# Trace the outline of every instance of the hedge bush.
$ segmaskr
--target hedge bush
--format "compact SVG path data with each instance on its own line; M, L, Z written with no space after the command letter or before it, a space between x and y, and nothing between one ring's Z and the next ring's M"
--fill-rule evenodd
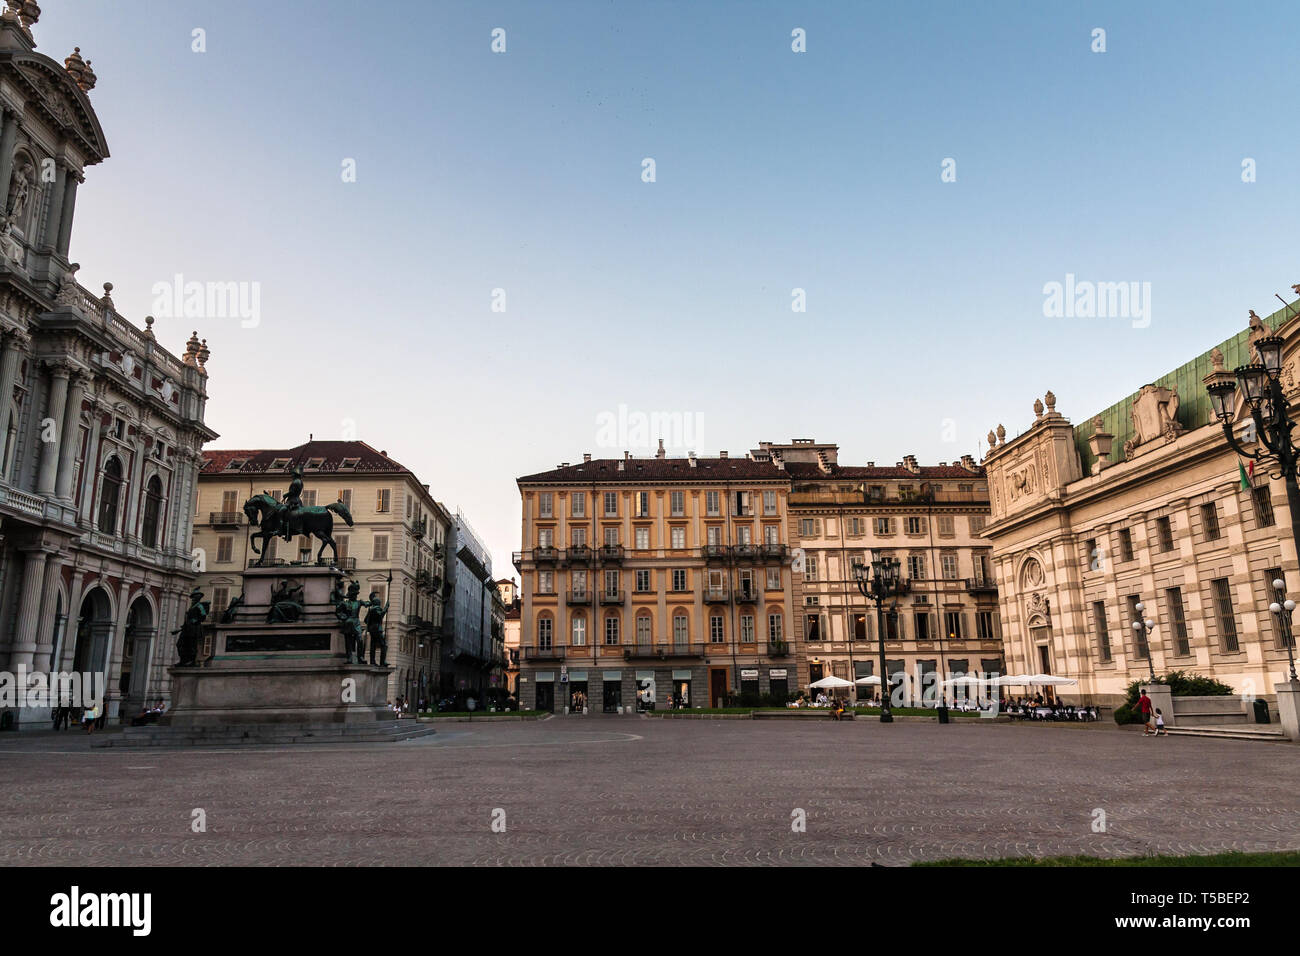
M1213 678L1179 670L1151 679L1135 680L1126 687L1126 702L1115 709L1114 718L1117 724L1126 724L1141 723L1142 719L1137 704L1141 688L1157 684L1169 686L1173 697L1203 697L1230 696L1235 693L1233 688Z

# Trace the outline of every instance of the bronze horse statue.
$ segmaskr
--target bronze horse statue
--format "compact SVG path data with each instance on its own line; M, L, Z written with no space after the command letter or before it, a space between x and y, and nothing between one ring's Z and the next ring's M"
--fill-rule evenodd
M262 566L266 557L266 543L275 537L288 534L302 534L318 538L322 542L316 558L319 562L327 545L333 549L333 560L338 561L337 546L332 536L333 514L338 514L350 528L354 523L349 511L341 501L323 506L303 506L293 510L292 527L286 527L290 512L288 508L276 500L272 495L263 493L252 497L243 504L243 511L250 524L259 528L259 532L250 532L250 544L254 553L260 555L256 566ZM260 537L264 547L259 551L255 540Z

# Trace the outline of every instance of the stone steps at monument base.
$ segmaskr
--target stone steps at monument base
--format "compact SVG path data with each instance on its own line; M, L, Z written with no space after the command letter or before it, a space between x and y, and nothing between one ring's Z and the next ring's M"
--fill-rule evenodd
M1179 726L1167 728L1167 733L1171 736L1192 736L1225 739L1263 741L1268 742L1287 742L1287 738L1280 727L1265 729L1271 725L1242 724L1234 725Z
M211 727L158 727L125 728L121 734L105 735L92 741L92 748L192 747L199 746L245 746L324 743L379 742L399 742L436 734L435 728L416 724L410 721L385 721L365 724L284 724L226 725Z

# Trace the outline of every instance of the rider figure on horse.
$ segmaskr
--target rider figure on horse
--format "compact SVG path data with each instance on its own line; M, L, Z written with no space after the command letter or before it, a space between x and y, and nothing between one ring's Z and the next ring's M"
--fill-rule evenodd
M283 497L282 502L285 509L282 532L282 536L285 541L289 541L295 532L293 525L295 514L302 505L301 497L303 489L303 472L300 465L294 465L291 469L292 480L287 491Z

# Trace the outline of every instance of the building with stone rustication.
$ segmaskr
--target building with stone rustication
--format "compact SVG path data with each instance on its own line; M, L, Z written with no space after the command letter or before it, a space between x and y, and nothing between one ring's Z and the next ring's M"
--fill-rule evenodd
M118 314L106 282L102 298L79 286L69 256L76 196L87 169L109 157L108 146L88 94L95 84L94 72L77 50L62 63L36 51L31 28L39 11L35 4L13 4L0 15L0 353L0 670L100 672L106 677L108 719L167 695L175 647L171 631L179 627L195 577L189 547L192 507L202 444L216 436L205 425L208 349L195 335L179 359L157 342L148 317L142 330ZM48 707L17 707L7 713L20 726L49 727Z
M1269 610L1273 578L1283 578L1291 590L1300 589L1300 575L1283 482L1263 471L1245 477L1212 411L1205 389L1206 376L1256 361L1252 342L1271 328L1284 337L1282 384L1294 410L1300 395L1300 324L1291 305L1077 425L1056 410L1057 398L1050 393L1034 403L1034 419L1025 431L1008 439L1002 426L990 434L985 459L993 515L983 534L992 548L1010 671L1070 676L1080 683L1060 689L1062 698L1109 703L1119 702L1130 681L1178 670L1216 677L1243 695L1269 697L1287 670L1286 637ZM1150 640L1132 628L1138 602L1155 625ZM1237 429L1241 433L1249 419L1238 395Z
M290 468L303 468L302 504L320 506L341 501L354 519L351 527L335 515L332 533L338 552L337 561L328 547L318 560L321 541L303 536L271 540L265 563L284 568L290 582L297 566L333 563L361 584L363 600L375 590L389 606L385 621L389 665L395 668L389 683L390 700L402 696L413 702L430 697L439 684L445 608L451 599L446 558L454 520L412 471L382 452L361 441L310 441L290 449L208 450L203 455L192 544L204 567L199 583L218 614L242 591L242 571L263 557L253 553L243 504L255 494L269 492L278 499L291 481ZM268 609L249 607L238 613L266 614Z
M990 549L980 534L990 511L984 470L968 456L952 464L922 465L911 455L891 466L838 464L838 446L806 439L783 444L763 442L759 451L782 463L791 483L788 512L789 538L799 549L792 567L795 602L793 627L797 627L800 669L810 684L830 675L851 681L880 674L879 633L875 606L864 598L855 582L854 565L870 563L873 553L898 559L911 588L885 616L885 663L892 688L905 683L906 698L934 702L939 680L953 675L1003 673L1000 624ZM862 697L874 696L875 689L863 686Z

